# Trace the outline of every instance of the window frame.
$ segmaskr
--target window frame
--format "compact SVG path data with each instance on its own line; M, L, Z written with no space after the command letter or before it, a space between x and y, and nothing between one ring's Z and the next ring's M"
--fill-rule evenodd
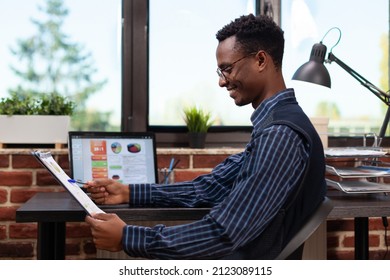
M149 32L148 28L149 10L149 0L123 0L122 11L122 34L123 38L122 43L122 108L121 131L151 131L155 133L157 145L161 147L179 147L188 146L187 135L187 131L185 126L150 126L148 120L149 112L148 81L148 65L149 61L148 54L148 42ZM215 147L224 146L241 147L248 142L252 130L252 126L213 126L209 130L206 142L206 147ZM264 0L256 0L256 14L260 13Z
M121 131L153 131L156 135L156 142L159 147L184 147L188 146L186 126L150 126L148 121L149 115L148 68L149 60L148 56L149 50L148 42L149 34L149 0L122 0L122 37L122 108ZM219 147L223 146L236 147L242 147L249 141L252 128L251 126L214 126L210 128L206 141L206 147ZM359 137L333 136L329 138L329 146L351 146L351 142L361 146ZM264 6L265 0L256 0L256 14L260 14ZM280 0L272 0L273 4L278 7L278 18L281 19L280 10ZM386 136L382 142L382 146L386 146L390 144L390 137Z

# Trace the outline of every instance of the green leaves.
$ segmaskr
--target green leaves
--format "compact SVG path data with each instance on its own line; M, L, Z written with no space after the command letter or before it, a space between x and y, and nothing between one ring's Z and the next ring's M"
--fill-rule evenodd
M9 94L16 93L20 96L27 95L31 93L44 94L42 93L53 92L63 96L71 96L73 101L77 102L77 112L86 111L87 99L95 93L102 89L107 82L107 79L97 80L94 78L98 70L93 59L92 52L88 51L82 43L72 40L71 36L64 31L64 27L69 11L65 6L64 0L44 0L42 4L38 6L41 16L36 19L31 19L32 26L35 30L33 34L24 38L17 39L16 44L10 48L11 53L18 59L18 62L10 66L11 71L17 76L20 82L16 83L14 87L8 89ZM44 114L53 114L52 110L58 111L59 100L54 101L46 100L41 100ZM67 110L61 108L61 112ZM42 99L42 95L38 98Z
M184 120L187 126L189 132L207 132L213 122L211 119L211 117L210 113L206 113L201 109L196 108L198 107L190 107L183 110L184 114Z
M16 94L12 94L10 98L0 98L0 114L3 115L71 115L75 109L75 103L67 98L55 93L53 93L49 95L42 94L35 97L31 95L24 96L20 96Z

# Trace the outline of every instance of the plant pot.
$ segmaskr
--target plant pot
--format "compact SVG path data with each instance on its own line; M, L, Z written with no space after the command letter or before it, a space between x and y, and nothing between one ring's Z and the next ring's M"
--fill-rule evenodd
M68 132L70 125L70 116L44 115L15 115L11 116L5 115L0 115L0 143L9 144L62 144L67 143Z
M205 142L207 133L205 132L189 132L188 135L188 139L190 148L204 148L205 146Z

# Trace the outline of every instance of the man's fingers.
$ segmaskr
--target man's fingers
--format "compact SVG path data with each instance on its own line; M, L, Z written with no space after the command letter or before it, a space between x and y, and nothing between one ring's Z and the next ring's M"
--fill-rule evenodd
M110 184L113 181L110 179L97 179L93 181L88 181L86 185L90 187L103 187Z
M113 215L114 215L116 214L108 213L96 213L98 214L94 214L93 213L92 218L98 221L106 221L113 217Z
M91 216L87 215L84 221L90 225L93 232L97 229L98 225L103 221L107 221L112 214L103 213L100 213L96 214L92 214Z
M93 193L98 193L105 192L106 188L105 190L105 187L99 186L100 187L92 186L87 185L86 187L88 191L88 192Z
M94 203L100 204L104 204L107 196L110 195L106 192L98 192L96 193L90 193L91 195L91 199L96 202Z

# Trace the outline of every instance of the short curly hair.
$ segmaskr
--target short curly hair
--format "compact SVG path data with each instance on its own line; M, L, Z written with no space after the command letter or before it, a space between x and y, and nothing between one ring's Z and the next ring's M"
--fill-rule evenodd
M284 50L284 33L280 27L270 17L261 15L256 17L252 14L239 17L225 26L217 32L216 37L219 42L223 41L231 36L235 36L238 44L238 48L245 53L248 54L262 50L266 51L272 58L276 68L280 69L282 67L282 63Z

